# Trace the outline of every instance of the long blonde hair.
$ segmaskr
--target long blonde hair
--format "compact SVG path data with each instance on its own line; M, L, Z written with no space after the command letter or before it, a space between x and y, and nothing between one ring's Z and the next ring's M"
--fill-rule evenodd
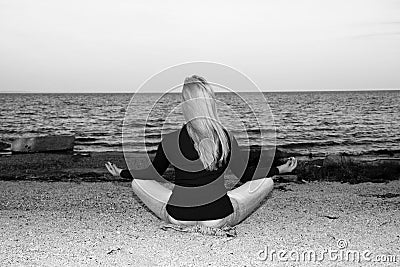
M205 169L210 170L214 170L225 161L228 156L229 152L228 136L226 135L218 117L216 107L215 94L212 88L203 77L195 75L186 78L183 86L182 95L184 102L182 106L183 114L187 122L187 129L190 136L194 142L194 146ZM222 150L219 152L219 145L221 145Z

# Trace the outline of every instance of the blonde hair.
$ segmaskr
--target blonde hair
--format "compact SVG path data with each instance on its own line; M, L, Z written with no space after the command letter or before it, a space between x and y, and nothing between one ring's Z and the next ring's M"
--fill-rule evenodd
M182 95L184 102L182 106L183 114L187 122L187 129L190 136L194 142L194 146L205 169L210 170L214 170L225 161L228 156L229 152L228 136L226 135L222 126L219 121L216 107L215 94L212 88L203 77L195 75L186 78L183 86ZM219 145L221 145L222 150L219 152Z

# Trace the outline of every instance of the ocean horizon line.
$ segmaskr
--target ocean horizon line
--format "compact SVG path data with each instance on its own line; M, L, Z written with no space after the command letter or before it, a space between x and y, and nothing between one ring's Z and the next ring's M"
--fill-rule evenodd
M323 90L325 89L319 90L293 90L281 91L275 90L261 91L263 93L330 93L328 92L336 93L359 92L391 92L400 91L400 88L379 88L377 89L341 89ZM0 94L163 94L167 92L138 92L140 93L134 92L43 92L21 91L0 91ZM259 93L260 91L238 91L235 93ZM228 94L233 92L215 91L215 93L219 93ZM168 92L168 94L180 94L180 92Z

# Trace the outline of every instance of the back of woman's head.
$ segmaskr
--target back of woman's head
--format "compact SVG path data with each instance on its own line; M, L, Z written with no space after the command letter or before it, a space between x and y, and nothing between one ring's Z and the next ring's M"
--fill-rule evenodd
M212 88L203 77L194 75L186 78L183 86L182 95L184 101L182 106L183 114L187 123L187 130L194 143L195 148L206 170L213 170L225 161L229 153L228 139L218 118L216 106L215 94ZM221 144L221 151L218 150Z

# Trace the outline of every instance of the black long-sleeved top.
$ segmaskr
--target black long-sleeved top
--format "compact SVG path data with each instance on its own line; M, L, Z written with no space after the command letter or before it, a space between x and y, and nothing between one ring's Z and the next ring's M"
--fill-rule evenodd
M225 131L229 138L230 152L226 161L215 170L210 171L205 169L194 146L194 143L187 131L186 124L181 129L163 136L151 165L147 168L139 170L123 170L120 175L124 178L129 178L162 181L166 181L161 177L170 164L174 167L175 175L174 187L166 208L170 216L178 220L189 221L196 221L220 219L227 216L233 212L233 207L224 184L224 174L227 168L230 168L233 173L243 182L273 176L280 173L276 167L269 168L257 167L249 167L248 162L249 152L242 151L233 135L229 135L227 131Z

